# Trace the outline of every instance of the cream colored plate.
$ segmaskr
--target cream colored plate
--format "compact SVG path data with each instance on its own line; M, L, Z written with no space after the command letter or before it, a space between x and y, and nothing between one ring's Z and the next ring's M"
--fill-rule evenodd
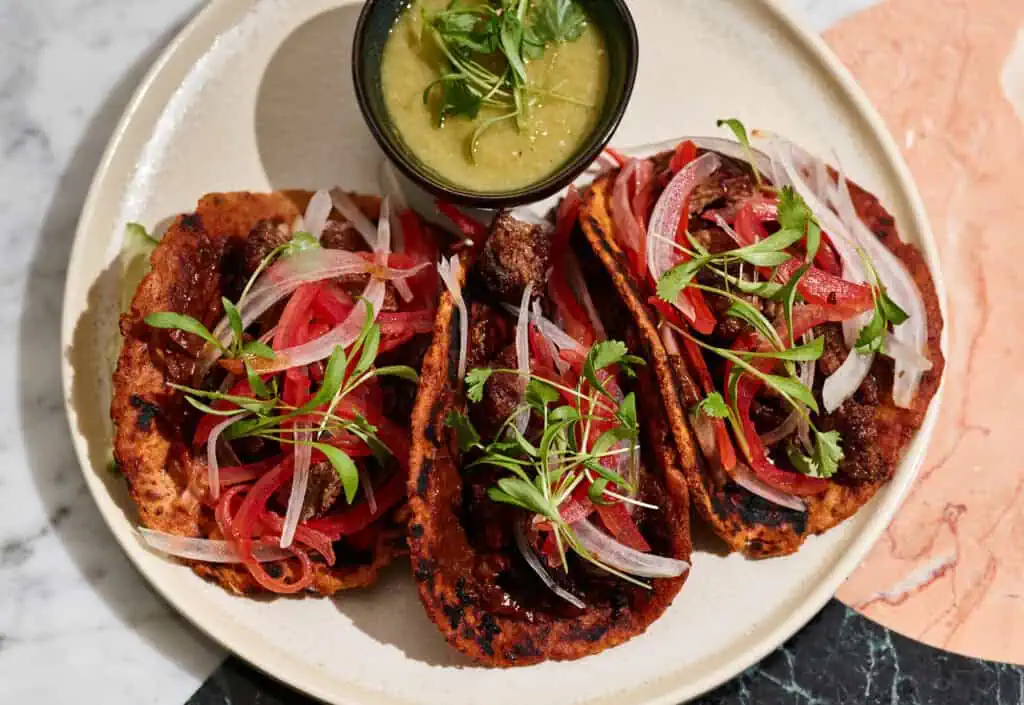
M856 517L789 558L755 562L702 550L695 555L692 576L670 610L645 634L620 647L581 661L502 671L474 667L448 648L421 610L407 568L398 565L376 588L331 599L256 601L232 597L181 567L144 551L134 536L129 503L121 481L109 471L109 374L116 321L117 268L113 265L127 220L153 224L192 208L200 195L211 191L342 185L348 189L376 191L381 156L359 114L351 86L349 55L359 4L332 0L220 0L210 3L167 49L139 90L115 134L97 175L79 226L68 275L62 333L66 353L62 371L73 438L87 482L116 539L155 588L182 613L220 643L272 675L315 696L334 703L559 703L676 703L706 691L756 662L805 623L823 604L883 530L914 477L937 416L938 399L890 487ZM749 125L778 131L825 155L834 148L850 174L875 192L895 211L904 238L922 244L934 268L937 258L919 199L890 138L859 90L824 45L771 3L757 0L636 0L632 4L641 36L641 71L631 106L614 141L618 146L655 143L681 134L713 134L715 118L737 115Z

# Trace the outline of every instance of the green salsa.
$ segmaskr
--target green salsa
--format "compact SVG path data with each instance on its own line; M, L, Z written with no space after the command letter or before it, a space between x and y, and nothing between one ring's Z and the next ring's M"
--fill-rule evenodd
M385 45L382 66L382 92L392 121L410 153L447 181L473 192L500 193L526 187L552 174L572 156L594 128L604 101L609 70L604 38L572 0L522 0L522 73L517 75L502 45L490 54L458 44L463 33L450 42L446 29L456 23L444 14L450 8L448 0L420 0L401 15ZM454 7L481 10L488 21L500 22L503 12L515 11L516 0L504 0L505 10L500 3L462 2ZM567 5L578 14L575 26L535 19L545 10L564 12L551 16L564 20ZM463 80L465 66L474 78L491 75L497 90L489 91L485 80ZM487 27L480 20L471 33L474 42ZM500 41L496 30L491 43ZM546 41L540 48L529 43Z

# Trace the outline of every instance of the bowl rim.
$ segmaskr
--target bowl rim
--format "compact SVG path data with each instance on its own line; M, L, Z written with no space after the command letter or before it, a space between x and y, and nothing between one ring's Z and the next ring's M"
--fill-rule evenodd
M406 178L436 197L457 205L486 209L505 209L541 201L554 195L569 186L601 153L609 143L620 125L631 100L639 68L639 37L634 18L625 0L605 0L614 6L621 18L626 41L625 83L623 93L611 113L610 120L603 126L595 127L584 142L584 146L553 173L532 185L515 190L490 193L479 193L438 182L418 167L405 150L389 138L369 106L369 89L364 80L366 31L370 15L383 0L366 0L361 11L355 28L351 64L352 79L358 106L370 132L388 159Z

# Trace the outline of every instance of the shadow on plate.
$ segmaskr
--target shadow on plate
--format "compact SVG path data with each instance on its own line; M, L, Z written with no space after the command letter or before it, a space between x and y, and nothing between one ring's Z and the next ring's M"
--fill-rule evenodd
M440 667L480 668L448 644L423 609L406 558L401 558L381 572L378 582L369 588L343 593L333 600L335 607L359 629L380 643L392 645L404 653L407 658ZM382 613L380 604L387 604L391 609L386 613Z
M295 30L278 48L268 64L259 89L254 114L256 140L260 158L269 181L274 189L297 188L316 189L338 184L349 190L378 191L379 166L384 158L369 132L357 105L350 68L353 36L361 5L349 4L316 16ZM352 163L374 165L363 173L353 174Z
M116 291L119 272L104 272L94 286L87 314L78 322L71 351L60 350L61 297L75 228L91 181L106 144L142 76L180 28L180 24L158 39L146 54L126 72L91 119L53 191L27 273L19 335L18 366L18 398L23 444L37 494L47 513L47 524L39 534L54 533L84 579L120 621L185 671L202 678L214 662L215 649L189 630L167 623L178 618L147 588L124 556L102 520L84 484L63 420L59 367L61 354L70 354L74 370L74 396L81 432L90 438L90 472L99 473L114 499L123 507L131 506L122 480L109 471L109 374L104 372L101 338L116 325L116 308L100 309L108 301L103 292Z

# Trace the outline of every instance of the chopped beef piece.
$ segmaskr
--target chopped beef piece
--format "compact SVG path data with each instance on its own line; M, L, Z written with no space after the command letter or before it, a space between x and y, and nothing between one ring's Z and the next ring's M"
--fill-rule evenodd
M520 303L523 291L532 282L535 294L541 291L546 278L550 257L550 237L541 227L519 221L507 214L501 214L496 219L490 235L485 245L477 268L484 285L496 296L502 300L516 305Z
M324 248L352 251L364 251L369 249L365 241L355 228L346 222L331 219L327 224L321 236L321 242Z
M736 202L748 199L754 195L756 190L756 183L748 164L723 156L721 167L710 177L699 184L690 195L689 204L691 215L698 215L709 207L731 205Z
M851 398L846 401L833 413L820 420L819 427L824 431L839 430L844 458L840 464L838 475L859 482L879 480L887 480L893 474L898 456L892 457L884 451L883 444L879 443L880 435L879 421L876 417L879 407L868 404L862 404Z
M516 410L523 396L523 383L516 375L497 373L490 378L485 387L482 403L472 405L471 410L474 423L484 439L494 439L505 420ZM514 370L517 366L516 352L514 345L508 345L491 364L495 367Z
M342 484L332 465L326 461L322 461L311 466L301 517L303 521L325 514L340 496L342 491Z
M833 374L842 365L849 353L844 342L841 324L829 324L816 329L824 338L824 353L818 361L818 376L820 380Z
M504 323L504 319L495 312L491 307L474 301L470 306L470 323L468 339L467 364L470 369L484 364L496 357L508 343L510 332Z
M251 231L244 245L244 267L247 274L251 276L267 256L277 248L288 243L291 238L291 230L287 224L265 220L259 222Z

